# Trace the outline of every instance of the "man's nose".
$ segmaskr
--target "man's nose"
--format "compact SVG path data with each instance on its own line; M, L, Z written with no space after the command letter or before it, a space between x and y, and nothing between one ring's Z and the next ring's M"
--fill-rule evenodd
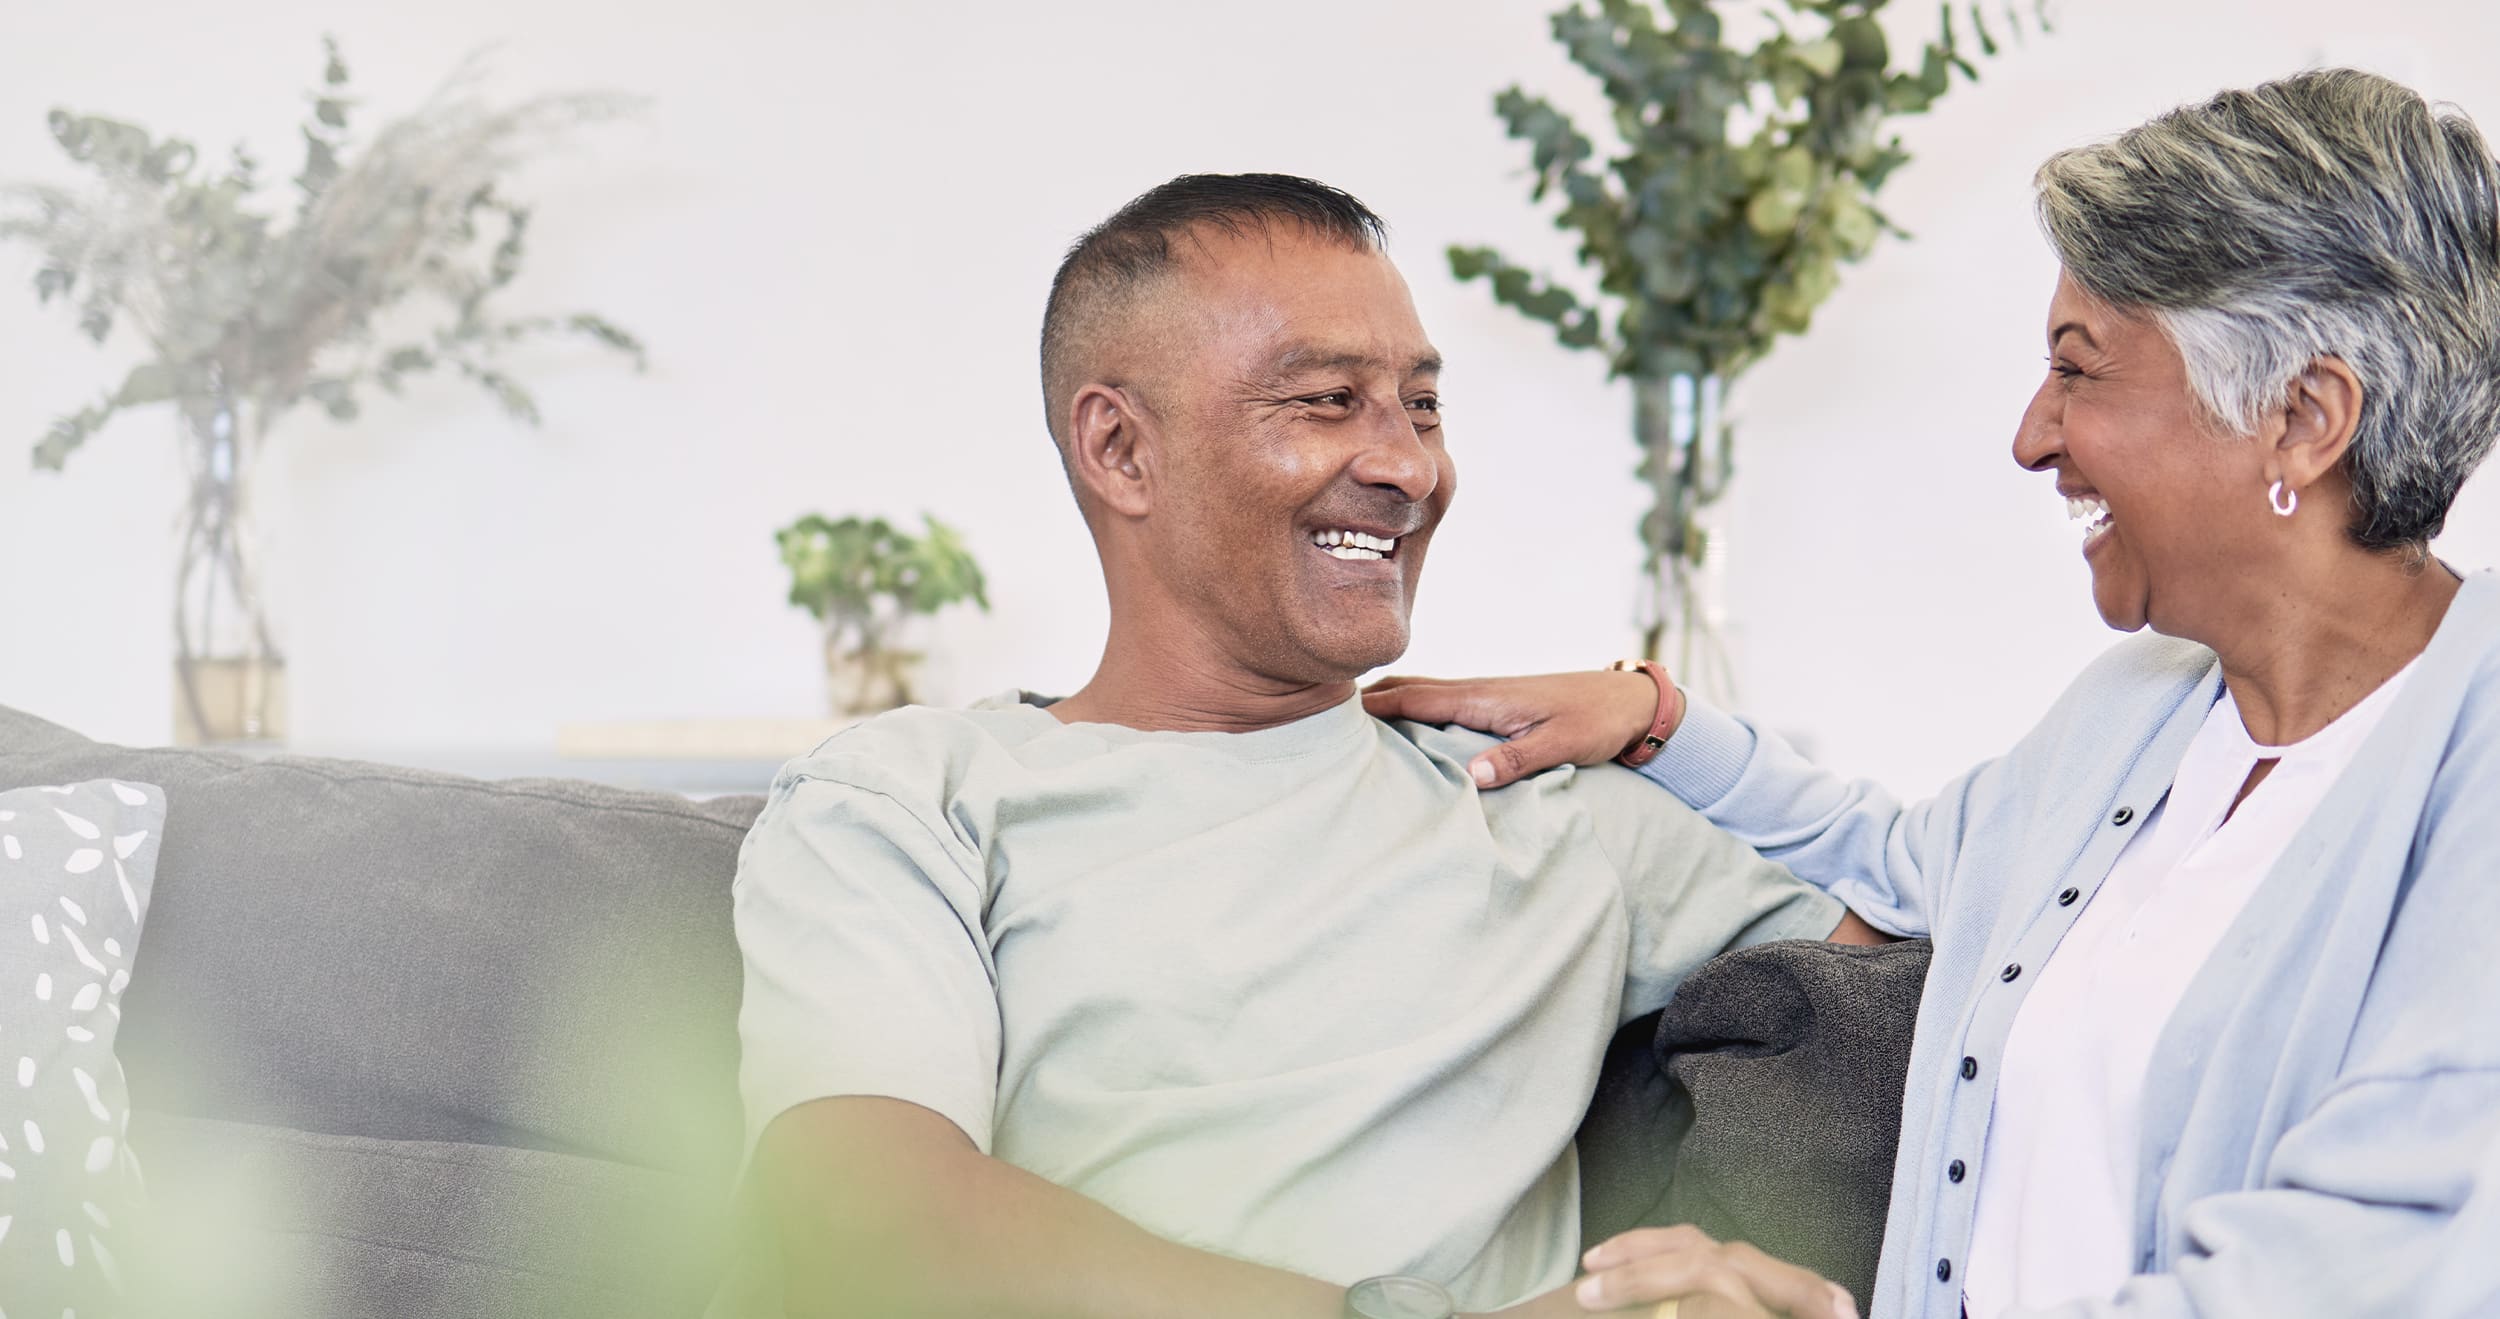
M1424 441L1403 403L1397 403L1392 410L1385 410L1384 420L1367 428L1364 444L1351 465L1350 474L1364 485L1398 492L1407 502L1422 502L1433 494L1441 477L1440 465Z

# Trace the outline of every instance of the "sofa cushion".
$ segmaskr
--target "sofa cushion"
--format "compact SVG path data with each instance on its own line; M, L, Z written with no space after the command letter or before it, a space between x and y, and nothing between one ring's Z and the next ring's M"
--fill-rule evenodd
M741 970L729 919L737 848L761 798L704 801L555 780L485 782L378 764L179 748L129 748L100 744L26 714L0 707L0 782L56 782L105 776L162 785L168 811L149 935L132 968L120 1048L136 1105L167 1113L377 1140L507 1146L607 1160L728 1183L740 1148L736 1026Z
M703 1179L561 1154L499 1146L328 1135L140 1110L132 1129L144 1146L153 1206L137 1285L153 1312L199 1319L408 1319L454 1315L482 1319L558 1319L563 1316L681 1319L700 1314L723 1247L713 1215L686 1212L716 1193Z
M1624 1028L1609 1054L1580 1144L1584 1173L1584 1235L1591 1243L1630 1227L1691 1223L1723 1240L1742 1240L1847 1287L1867 1313L1886 1220L1910 1046L1932 946L1922 939L1868 948L1793 940L1758 945L1720 956L1687 979L1667 1007Z
M149 785L108 780L14 787L0 780L0 993L0 1203L0 1279L7 1279L6 1301L26 1313L102 1315L113 1310L120 1282L116 1260L130 1253L121 1235L135 1206L137 1185L127 1137L129 1105L123 1069L114 1054L122 1000L147 913L165 814L164 793Z

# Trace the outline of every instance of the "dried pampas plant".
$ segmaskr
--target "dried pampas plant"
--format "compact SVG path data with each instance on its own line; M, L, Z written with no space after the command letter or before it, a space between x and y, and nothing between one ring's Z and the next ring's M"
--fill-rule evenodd
M539 415L529 392L495 363L501 348L545 334L583 334L643 365L643 347L633 336L594 313L502 319L488 304L519 273L530 211L497 193L497 176L578 127L628 114L640 102L613 94L561 94L498 105L481 94L482 62L473 56L418 110L385 124L361 145L350 138L348 73L334 41L325 41L327 65L303 131L304 153L291 217L258 196L257 162L239 146L223 171L201 171L193 144L109 119L53 111L48 124L64 151L96 177L83 191L27 184L0 187L0 239L29 243L39 255L34 287L43 303L62 297L76 308L80 329L99 343L125 322L145 338L151 355L97 401L56 421L33 450L35 467L54 470L124 408L168 401L229 412L240 459L254 458L272 422L307 397L342 421L358 415L357 391L369 383L395 392L404 377L445 367L485 387L512 416L535 423ZM377 343L375 318L417 294L433 298L440 319L430 332L398 344Z

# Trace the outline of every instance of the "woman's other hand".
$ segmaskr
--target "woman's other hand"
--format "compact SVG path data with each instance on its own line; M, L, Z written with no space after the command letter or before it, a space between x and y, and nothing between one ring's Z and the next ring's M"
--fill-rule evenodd
M1582 1262L1589 1272L1574 1285L1573 1294L1586 1313L1606 1313L1653 1306L1653 1313L1669 1313L1660 1303L1674 1301L1674 1319L1858 1319L1857 1305L1846 1289L1805 1269L1774 1258L1743 1242L1720 1243L1696 1227L1639 1228L1616 1236L1587 1251Z
M1649 730L1658 710L1659 688L1644 672L1600 670L1537 676L1455 681L1394 676L1381 679L1363 692L1365 708L1373 717L1431 724L1458 724L1509 739L1477 756L1469 766L1479 788L1494 789L1561 764L1597 764L1613 759Z
M1635 1319L1859 1319L1855 1300L1845 1289L1809 1271L1775 1259L1744 1243L1720 1243L1699 1229L1688 1225L1627 1231L1595 1247L1582 1258L1589 1272L1572 1284L1491 1315L1486 1319L1582 1319L1593 1314Z

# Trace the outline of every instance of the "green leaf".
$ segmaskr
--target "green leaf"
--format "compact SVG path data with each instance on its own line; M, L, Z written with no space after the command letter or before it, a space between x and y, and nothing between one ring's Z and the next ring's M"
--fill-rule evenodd
M1822 78L1834 77L1841 69L1846 59L1846 49L1840 41L1828 38L1795 48L1793 54L1795 59Z
M344 102L331 98L320 98L315 105L315 117L319 122L332 128L343 129L346 125L346 108Z
M305 392L324 408L331 417L340 421L353 421L360 413L348 382L342 379L325 377L311 380L305 385Z
M65 296L71 291L76 278L72 271L55 267L42 267L36 272L35 285L40 305L46 305L56 295Z
M1879 72L1887 67L1889 60L1888 42L1880 24L1870 16L1861 14L1846 18L1835 24L1832 35L1844 49L1844 68Z
M139 363L131 369L112 397L115 407L140 406L170 400L178 396L181 374L176 367L160 361Z
M294 183L305 193L307 202L318 197L337 177L342 170L331 144L306 129L303 133L305 145L305 161Z
M647 353L644 345L637 337L602 317L588 313L577 313L568 318L567 323L571 329L589 336L603 344L630 357L638 373L647 369Z
M349 79L349 71L343 60L336 37L324 34L323 43L326 58L323 77L326 85L336 87L346 84Z
M1754 194L1745 211L1746 222L1754 233L1765 238L1777 238L1792 232L1803 209L1803 199L1799 194L1782 188L1774 187Z
M1999 53L1999 46L1994 36L1987 25L1983 7L1979 0L1973 0L1970 9L1971 22L1980 42L1982 52L1985 56L1994 57ZM1976 73L1970 75L1975 78Z

